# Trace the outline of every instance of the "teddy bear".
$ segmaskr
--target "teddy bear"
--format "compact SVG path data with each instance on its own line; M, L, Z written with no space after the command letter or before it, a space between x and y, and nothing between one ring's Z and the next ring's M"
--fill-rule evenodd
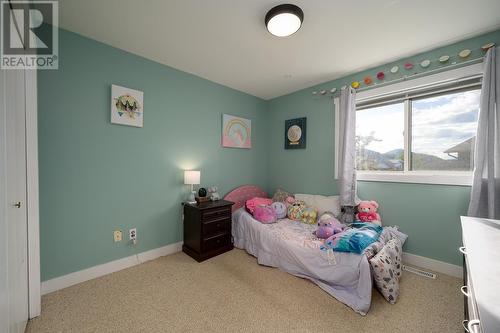
M317 238L327 239L335 234L342 232L345 226L337 220L332 214L328 213L323 213L318 219L318 229L314 233Z
M381 217L380 216L377 212L377 210L379 206L377 202L372 200L373 201L361 201L358 206L357 208L358 212L355 217L356 217L356 220L363 222L369 222L374 223L380 226L382 225Z

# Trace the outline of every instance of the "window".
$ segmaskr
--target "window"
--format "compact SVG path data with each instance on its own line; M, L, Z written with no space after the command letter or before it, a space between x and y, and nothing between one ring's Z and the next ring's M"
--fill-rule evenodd
M403 171L407 170L420 171L472 171L473 165L473 151L479 106L480 90L476 88L472 90L445 93L434 96L415 99L409 99L403 102L374 107L370 107L357 111L356 128L356 144L357 170L364 171ZM408 108L409 120L408 128L411 134L411 138L408 145L411 152L410 160L405 161L405 107Z
M358 170L395 171L404 171L404 103L396 103L389 105L365 109L357 112L356 117L356 164Z
M411 101L411 132L412 136L411 145L411 158L410 165L412 170L473 171L473 153L479 108L480 90L475 89L468 91L444 94L432 97L418 99Z
M358 173L358 180L421 183L460 185L470 185L472 180L474 149L480 100L481 64L478 64L429 76L363 91L357 93L356 134L356 162Z

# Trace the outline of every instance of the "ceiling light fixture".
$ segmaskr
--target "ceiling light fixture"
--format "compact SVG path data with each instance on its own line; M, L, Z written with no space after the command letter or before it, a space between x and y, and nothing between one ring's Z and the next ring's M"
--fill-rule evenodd
M302 24L304 18L304 14L302 10L298 6L291 4L283 4L275 7L268 11L265 18L265 23L268 31L272 34L279 37L284 37L289 36L293 34L299 30Z

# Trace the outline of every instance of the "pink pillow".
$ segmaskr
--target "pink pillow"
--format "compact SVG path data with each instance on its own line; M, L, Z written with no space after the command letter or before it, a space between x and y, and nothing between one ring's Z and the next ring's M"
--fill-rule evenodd
M257 197L256 197L246 201L245 206L248 212L253 215L254 213L255 208L259 206L268 206L272 204L272 199Z
M268 206L257 206L256 208L255 206L254 215L253 213L254 218L264 224L273 223L277 221L277 217L276 213L272 207Z

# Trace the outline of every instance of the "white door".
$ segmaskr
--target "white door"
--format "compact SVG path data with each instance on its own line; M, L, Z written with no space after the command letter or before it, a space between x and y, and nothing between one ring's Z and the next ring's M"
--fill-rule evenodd
M4 139L5 159L4 163L5 167L5 197L6 201L5 212L6 222L5 220L7 251L7 270L6 274L7 284L8 329L8 333L17 333L24 332L28 318L28 279L27 236L28 238L26 199L27 195L26 172L26 126L25 85L25 70L3 70L1 75L3 89L2 96L5 115Z

